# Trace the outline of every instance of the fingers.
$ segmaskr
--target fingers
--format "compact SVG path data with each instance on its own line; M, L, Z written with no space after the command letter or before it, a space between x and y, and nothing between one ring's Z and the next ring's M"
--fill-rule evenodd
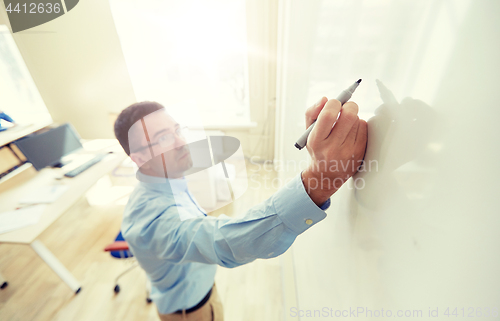
M308 128L317 118L324 106L328 100L326 97L322 97L316 104L312 106L307 109L305 114L306 118L306 128Z
M357 115L358 111L358 105L353 102L347 102L342 108L341 113L337 122L332 132L332 133L328 139L331 143L335 143L338 145L342 144L345 140L352 127L359 119Z
M339 101L335 99L331 99L326 103L324 107L321 111L319 115L314 128L311 133L311 139L316 140L316 139L325 140L329 136L333 126L337 119L339 113L341 109L341 105Z
M358 123L359 123L359 127L357 133L355 144L355 153L364 155L366 149L368 136L368 126L366 121L361 119L360 119Z
M355 117L357 118L351 129L347 135L342 145L353 146L356 140L356 138L359 126L360 121L358 116Z

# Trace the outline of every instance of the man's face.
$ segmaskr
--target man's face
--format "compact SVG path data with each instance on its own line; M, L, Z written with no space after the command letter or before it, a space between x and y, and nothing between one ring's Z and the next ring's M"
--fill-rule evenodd
M181 133L179 124L162 109L144 117L142 121L136 122L129 131L129 143L136 146L130 146L131 152L130 156L134 162L138 165L143 173L156 176L174 178L182 177L184 172L193 166L190 152ZM151 151L154 153L152 158ZM148 146L151 145L151 150Z

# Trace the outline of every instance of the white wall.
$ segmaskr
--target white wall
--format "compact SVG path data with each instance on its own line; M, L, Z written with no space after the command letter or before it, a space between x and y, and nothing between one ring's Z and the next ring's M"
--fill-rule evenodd
M458 308L459 316L465 308L465 320L472 310L473 319L489 320L494 318L484 316L487 308L500 308L500 256L498 181L500 177L498 144L500 111L497 73L500 69L500 22L500 2L484 0L470 1L437 1L317 2L310 5L300 1L289 1L289 10L284 21L293 21L281 58L289 59L280 75L298 69L300 77L285 75L281 84L280 117L284 135L279 153L284 158L301 159L292 146L297 136L287 137L299 127L290 113L300 112L322 92L330 98L358 77L364 80L353 98L370 125L366 160L378 161L378 167L355 177L366 182L364 188L354 189L352 180L333 196L327 218L298 238L292 248L294 263L298 308L305 310L330 308L334 310L362 307L371 309L422 310L423 319L428 319L429 310L439 309L439 319L448 319L444 314L447 307ZM374 79L380 79L393 94L393 98L386 92L382 98ZM299 41L312 38L306 45L312 52L299 52ZM306 93L296 93L300 81L307 88ZM290 321L290 309L294 306L284 306ZM299 320L323 320L319 316ZM296 173L283 172L283 177Z
M111 124L118 112L136 100L109 5L108 1L96 0L80 1L76 7L66 14L45 24L14 34L15 40L45 103L55 122L72 122L83 138L105 138L114 137ZM247 1L247 37L250 50L248 55L250 102L250 117L257 127L224 129L225 133L238 138L247 157L257 156L257 159L273 159L274 143L275 88L276 70L276 37L278 0ZM0 24L9 24L3 3L0 7Z
M45 103L55 122L71 122L83 138L114 138L112 126L109 119L109 113L118 112L135 101L132 85L130 81L110 10L108 1L96 0L79 1L77 6L61 17L36 27L13 34L14 39L38 88ZM3 2L0 6L0 23L9 25Z

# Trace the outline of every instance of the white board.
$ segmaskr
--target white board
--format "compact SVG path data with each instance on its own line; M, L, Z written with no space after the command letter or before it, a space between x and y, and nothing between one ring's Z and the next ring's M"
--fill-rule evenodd
M357 314L360 319L394 319L400 309L408 320L429 319L429 313L438 313L438 319L454 318L492 320L494 311L500 309L500 210L499 185L500 91L498 87L500 67L500 2L484 0L464 1L307 1L291 0L284 6L282 62L279 107L277 160L304 160L308 152L295 150L293 143L304 129L303 110L324 95L331 99L358 78L364 79L352 99L359 104L361 117L369 121L369 138L366 160L374 161L372 171L356 175L366 183L356 190L351 181L335 194L326 219L297 238L292 248L294 263L298 306L285 306L285 314L292 320L323 320L328 313L360 308L372 310L372 314ZM382 97L375 79L381 80L393 97L387 91ZM320 316L306 317L307 310L319 310ZM380 315L382 309L391 311L392 317ZM304 318L291 317L301 309Z

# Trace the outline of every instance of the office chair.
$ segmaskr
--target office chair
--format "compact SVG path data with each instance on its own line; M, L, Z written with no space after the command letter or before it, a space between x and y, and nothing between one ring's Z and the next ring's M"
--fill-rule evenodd
M105 247L104 251L110 252L112 257L120 259L124 259L135 260L132 253L130 252L129 247L127 243L124 239L122 235L121 230L114 242L110 244ZM115 278L115 284L114 291L116 294L120 292L120 287L118 283L119 279L126 274L131 271L135 268L139 266L138 262L134 262L131 266L126 269ZM153 302L149 296L151 288L150 282L146 276L146 289L147 295L146 299L147 303Z

